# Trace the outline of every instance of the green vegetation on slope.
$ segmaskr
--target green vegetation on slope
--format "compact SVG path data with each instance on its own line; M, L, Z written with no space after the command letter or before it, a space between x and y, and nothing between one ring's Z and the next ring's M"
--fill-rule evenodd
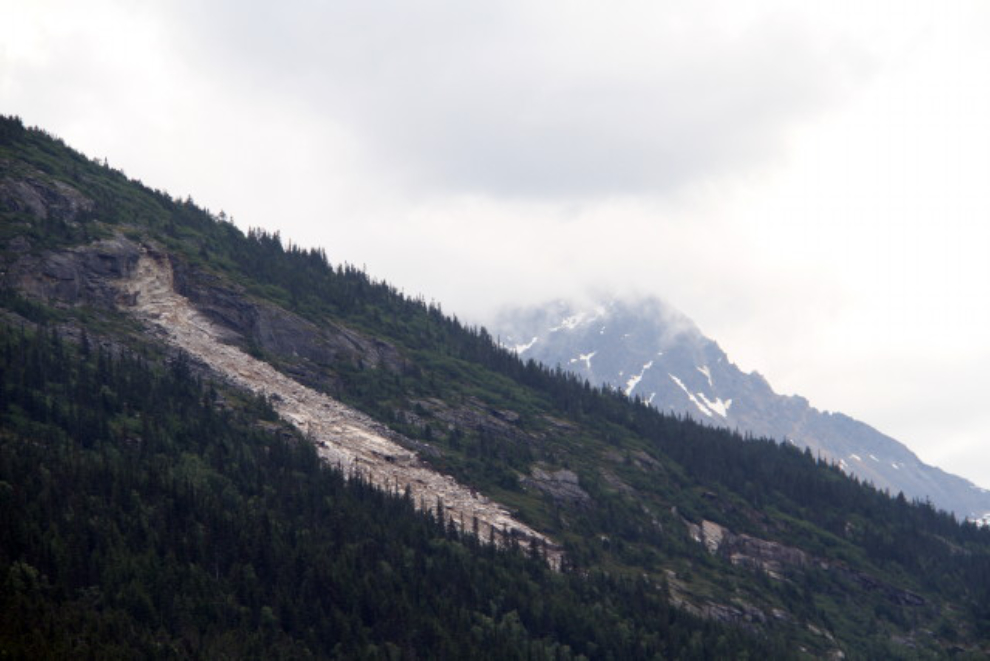
M422 300L414 299L350 266L332 266L322 250L302 250L260 230L243 235L234 225L184 202L134 184L120 173L82 157L49 136L4 119L0 139L0 176L40 176L69 185L96 204L73 222L45 221L22 211L5 214L1 242L28 236L35 251L76 245L117 232L166 247L188 270L244 289L249 296L275 303L319 325L342 324L398 348L407 364L397 369L350 359L320 366L328 391L409 436L438 449L429 461L518 510L521 517L562 541L570 570L637 579L647 575L647 586L668 583L675 597L711 614L721 605L734 611L723 617L820 654L838 647L851 656L909 658L978 649L990 636L990 532L959 523L925 503L908 503L856 482L806 453L767 440L749 439L661 414L614 391L596 389L556 370L522 361L494 343L485 330L467 327ZM739 535L751 554L757 539L805 554L776 578L725 553L711 553L688 535L688 525L715 522ZM528 484L533 467L573 470L587 499L567 502ZM68 315L81 324L80 309L53 312L8 294L11 305L36 306L35 315ZM471 425L465 412L501 419L500 425ZM263 354L282 368L296 367L292 356ZM754 607L766 617L747 616Z
M735 630L702 621L670 608L664 591L641 580L557 574L520 550L498 551L416 512L407 498L386 494L322 466L312 446L272 423L274 414L265 401L241 397L198 381L181 360L164 369L139 356L113 354L85 339L78 349L45 328L35 333L0 325L0 614L0 655L9 658L476 658L563 659L585 657L698 659L724 655L779 656L785 651Z

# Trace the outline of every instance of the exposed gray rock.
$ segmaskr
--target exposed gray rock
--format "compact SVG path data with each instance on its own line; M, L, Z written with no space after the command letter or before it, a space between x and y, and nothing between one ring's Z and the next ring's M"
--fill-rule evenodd
M672 570L666 570L667 580L671 603L675 606L695 616L737 626L752 632L760 631L762 626L774 621L761 609L740 599L734 599L729 603L716 602L709 599L699 598L687 591L686 586L680 581ZM774 619L778 619L776 613L774 613Z
M91 214L95 207L94 202L71 186L49 178L37 171L14 173L8 170L5 163L0 163L0 212L23 212L43 220L52 219L73 222Z
M2 285L22 292L27 295L50 303L71 306L86 304L107 309L114 308L119 302L120 293L113 284L114 280L128 276L136 265L140 250L138 245L124 237L116 237L81 247L57 252L47 251L37 255L27 251L13 252L13 259L2 271Z
M588 505L591 501L591 496L580 487L578 475L569 469L561 469L554 471L549 471L534 465L531 469L531 474L521 480L523 486L536 489L549 495L552 499L561 504L574 505Z
M504 507L427 465L414 453L380 433L380 424L329 396L300 384L268 363L250 356L239 348L225 341L228 331L221 330L185 297L175 291L172 268L166 255L146 249L139 260L134 277L118 283L134 303L131 312L139 319L163 333L168 343L187 352L234 386L267 398L280 417L313 441L321 459L350 475L357 475L382 489L409 492L413 502L423 509L436 508L441 517L466 530L467 522L477 521L482 536L503 544L511 537L547 548L547 561L554 567L560 567L561 551L548 538L519 521Z
M176 291L190 300L207 318L243 339L246 347L289 359L300 359L324 367L345 361L367 367L401 371L408 365L396 348L380 340L369 338L343 326L330 324L319 327L307 320L282 308L251 298L243 290L235 289L216 277L195 268L179 260L171 259ZM311 382L316 378L314 373L306 380Z
M459 429L504 442L523 444L537 444L545 438L542 434L527 431L520 427L520 416L514 412L491 407L475 397L467 397L461 405L453 407L443 400L431 398L410 401L414 411L403 413L406 421L421 427L433 420L448 431ZM416 414L417 409L424 415Z
M638 492L631 486L627 484L611 471L603 469L600 473L605 483L611 488L627 496L634 497L638 495Z
M922 606L927 602L919 595L891 585L866 573L850 568L841 563L827 561L813 556L798 548L740 533L735 533L725 527L704 519L699 525L685 521L690 537L705 546L710 553L727 558L732 564L764 572L772 578L779 580L812 567L826 571L862 590L881 594L887 600L902 606Z
M700 610L703 617L726 623L738 625L743 623L752 624L764 624L768 621L765 612L750 604L742 602L730 604L708 603L703 605Z
M407 363L395 347L336 324L327 324L321 327L273 305L253 299L244 292L225 285L216 277L194 269L178 259L169 258L174 273L176 289L226 333L225 340L252 350L259 350L282 363L282 367L311 386L333 390L332 374L326 370L344 362L367 368L383 368L395 371L406 369ZM29 250L8 251L5 265L0 263L0 284L51 304L71 307L85 304L106 310L132 305L116 284L132 276L142 249L157 250L119 236L70 249L33 253Z
M821 564L836 574L843 577L863 590L880 593L886 600L901 606L923 606L926 602L923 597L907 590L901 589L884 582L866 573L851 569L840 564Z

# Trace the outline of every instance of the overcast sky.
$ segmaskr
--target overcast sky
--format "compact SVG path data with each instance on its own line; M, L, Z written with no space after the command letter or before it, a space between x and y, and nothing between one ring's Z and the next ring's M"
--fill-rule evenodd
M782 2L443 2L49 1L0 0L0 113L16 114L155 187L232 215L239 227L266 227L303 246L324 246L332 260L356 264L469 320L483 320L503 304L523 304L600 289L658 295L687 314L744 369L762 372L778 392L803 394L819 408L847 412L904 442L927 461L990 487L990 43L990 4L984 1Z

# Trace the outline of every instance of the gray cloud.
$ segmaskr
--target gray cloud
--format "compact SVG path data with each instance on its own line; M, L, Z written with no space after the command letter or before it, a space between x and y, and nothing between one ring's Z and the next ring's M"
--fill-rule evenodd
M740 28L720 29L699 11L685 8L652 16L646 3L620 4L605 13L588 15L588 6L561 2L552 11L534 12L527 3L486 3L483 9L461 3L310 3L242 10L240 3L195 3L175 16L189 32L185 45L218 65L217 78L255 87L259 93L295 96L353 131L370 157L416 188L507 196L555 197L668 192L694 180L752 168L775 158L788 127L839 100L872 67L864 52L815 32L802 20L786 17L756 17Z

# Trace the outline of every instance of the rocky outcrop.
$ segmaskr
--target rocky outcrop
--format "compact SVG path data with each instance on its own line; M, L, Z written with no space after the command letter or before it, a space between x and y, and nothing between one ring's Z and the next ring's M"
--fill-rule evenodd
M673 570L667 569L665 585L673 605L695 616L741 627L753 632L759 631L760 627L778 621L791 621L790 615L772 608L770 615L758 607L742 599L734 599L728 603L721 603L693 594Z
M580 487L578 475L572 471L567 469L552 471L535 466L531 470L531 474L521 480L523 486L541 491L549 496L559 504L584 506L591 502L591 496Z
M141 247L126 238L118 237L96 242L87 246L59 251L32 252L27 241L21 241L15 256L2 273L0 285L19 291L29 296L57 305L72 306L86 304L107 309L114 309L120 301L120 293L113 282L129 277L136 265Z
M91 200L74 188L62 182L49 179L39 172L35 171L20 172L15 174L9 170L6 163L0 162L0 212L21 212L43 220L58 220L70 223L85 218L93 212L95 205Z
M733 564L764 572L773 578L780 579L787 573L811 565L810 556L800 549L744 534L737 534L727 528L709 520L702 520L699 525L685 520L689 536L695 541L704 545L709 553L725 557Z
M822 566L859 588L866 591L878 593L887 600L897 605L918 607L926 604L924 598L910 591L895 587L861 571L854 570L839 564L820 563Z
M605 484L613 490L631 498L636 498L639 494L636 489L626 483L614 473L606 469L601 469L600 474Z
M709 553L722 556L735 565L763 572L775 580L782 580L788 575L813 567L827 572L841 580L861 590L878 593L890 602L903 606L922 606L927 602L919 595L891 585L864 572L852 569L841 563L832 562L813 556L798 548L740 533L735 533L725 527L704 519L699 525L685 521L690 537L705 546Z
M111 284L112 280L127 277L136 263L139 248L135 243L120 237L100 241L86 246L58 251L38 252L25 235L19 235L5 246L5 258L0 265L0 286L18 291L53 304L71 306L86 304L104 308L114 308L119 293ZM0 213L21 214L32 222L56 221L71 225L90 218L96 207L94 202L70 185L53 179L36 170L0 159Z
M434 398L415 399L410 402L411 410L402 413L403 421L421 428L428 424L435 424L439 429L470 431L479 436L497 439L501 442L523 444L537 444L546 437L541 433L524 430L520 424L521 420L519 414L513 411L491 407L475 397L469 397L455 407L440 399Z
M176 290L192 302L208 319L229 332L224 338L254 352L259 351L292 363L294 372L311 385L325 387L328 376L323 368L345 361L358 366L400 371L408 366L395 347L336 324L316 325L283 309L255 299L218 278L194 267L180 259L170 258ZM116 309L120 293L113 283L130 277L142 247L122 236L87 245L59 251L34 252L29 241L20 235L7 246L6 264L0 264L0 285L56 305L75 306L84 304L106 309ZM0 160L0 212L19 212L39 220L56 220L71 223L85 219L95 208L94 203L73 187L21 166L15 171L10 164Z
M761 571L776 579L782 578L786 573L812 565L810 556L800 549L744 534L734 533L727 528L711 521L703 520L700 524L686 523L690 535L695 541L704 544L709 553L722 555L735 565Z
M336 324L326 324L320 327L288 311L250 297L244 292L223 284L218 278L195 269L179 259L168 258L175 277L175 287L219 328L224 339L252 352L260 352L291 366L295 375L309 385L325 389L333 387L332 366L345 362L365 368L381 368L397 371L407 369L407 363L395 347ZM29 242L21 236L8 247L7 263L0 266L0 285L51 304L71 307L85 305L112 310L128 303L116 284L131 277L144 247L135 242L118 236L87 245L58 251L33 251Z
M345 361L367 367L400 371L407 368L407 364L395 347L380 340L369 338L343 326L328 323L320 327L297 315L270 304L252 299L244 291L233 288L214 276L199 270L180 260L172 259L170 263L173 270L176 292L188 299L206 318L243 339L246 348L293 360L309 361L310 366L297 366L310 383L319 381L318 368Z

